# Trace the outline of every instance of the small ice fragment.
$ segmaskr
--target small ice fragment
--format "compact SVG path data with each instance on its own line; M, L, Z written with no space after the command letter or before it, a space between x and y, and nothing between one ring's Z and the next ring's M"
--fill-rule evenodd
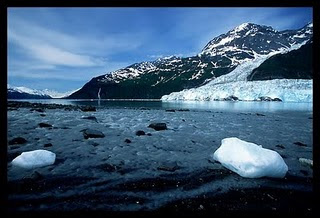
M213 159L220 162L223 166L236 173L243 177L251 178L270 177L279 178L283 178L286 174L288 170L288 167L281 156L276 152L272 150L263 148L253 143L247 142L234 137L231 138L226 138L221 141L222 143L220 147L215 151L213 155Z
M313 167L313 160L304 158L299 158L299 162L303 165L311 167Z
M30 169L34 168L41 167L54 164L56 156L56 154L52 152L45 150L33 150L35 151L23 152L22 153L22 154L18 156L13 160L12 161L12 165L14 166L18 166L26 169Z

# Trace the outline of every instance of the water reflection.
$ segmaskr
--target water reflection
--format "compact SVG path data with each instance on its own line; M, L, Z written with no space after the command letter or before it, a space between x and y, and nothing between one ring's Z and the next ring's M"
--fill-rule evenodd
M27 99L22 101L36 102L41 103L71 104L72 105L90 105L98 107L130 108L141 108L141 107L157 109L184 109L207 110L219 111L252 112L266 112L289 111L312 111L312 103L272 102L247 102L237 101L233 102L227 101L207 101L203 102L195 101L178 101L172 102L150 101L137 100L131 101L123 101L97 100L80 100L58 99L37 99L33 100Z
M195 101L183 101L179 102L163 102L163 106L166 107L184 108L193 109L214 110L227 111L246 111L250 112L259 111L271 112L282 111L312 111L312 103L308 103L278 102L255 102L233 101L235 102L229 101L207 101L203 102Z

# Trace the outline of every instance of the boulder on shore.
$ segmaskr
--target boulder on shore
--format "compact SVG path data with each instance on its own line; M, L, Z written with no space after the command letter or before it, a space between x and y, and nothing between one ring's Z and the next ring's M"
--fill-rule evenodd
M167 129L167 127L166 123L153 123L151 124L147 127L155 129L156 131L165 130Z
M91 129L87 129L83 131L83 135L85 139L92 138L103 138L106 136L100 131Z
M22 137L18 137L16 138L15 138L9 141L9 145L22 144L26 143L28 141Z
M145 135L145 132L141 130L137 130L139 131L136 131L136 135L138 136Z
M52 127L52 125L47 123L40 123L38 124L40 128L43 128Z

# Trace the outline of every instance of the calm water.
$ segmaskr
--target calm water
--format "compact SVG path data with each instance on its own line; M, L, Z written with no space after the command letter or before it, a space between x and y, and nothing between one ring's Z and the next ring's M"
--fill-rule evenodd
M312 103L302 103L268 102L242 102L214 101L209 102L189 101L164 102L160 101L145 101L141 100L127 101L100 100L80 100L58 99L37 99L33 100L27 99L29 100L19 100L21 101L25 101L41 103L51 103L73 105L91 105L96 107L121 108L142 108L140 107L155 109L184 109L207 110L219 111L252 112L269 112L292 111L305 111L312 112Z

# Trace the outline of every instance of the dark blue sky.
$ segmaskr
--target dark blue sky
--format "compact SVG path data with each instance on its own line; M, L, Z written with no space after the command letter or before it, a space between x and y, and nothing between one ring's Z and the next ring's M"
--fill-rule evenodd
M189 56L197 54L212 38L224 33L245 22L249 22L271 26L277 30L294 29L300 28L312 20L312 8L9 8L8 13L8 84L15 86L25 86L30 88L41 89L47 88L63 92L73 90L81 87L93 77L124 67L137 62L154 60L158 58L171 55L182 56Z

